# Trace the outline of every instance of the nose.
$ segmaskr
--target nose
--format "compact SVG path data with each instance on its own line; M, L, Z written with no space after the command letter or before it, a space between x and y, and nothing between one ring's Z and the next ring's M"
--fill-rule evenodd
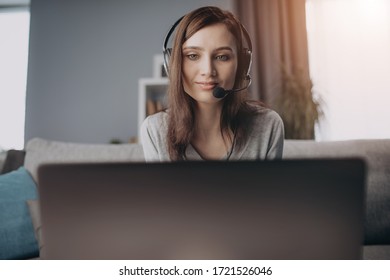
M208 57L204 57L202 60L201 67L201 75L204 76L214 76L216 75L216 71L215 66L213 62L212 58Z

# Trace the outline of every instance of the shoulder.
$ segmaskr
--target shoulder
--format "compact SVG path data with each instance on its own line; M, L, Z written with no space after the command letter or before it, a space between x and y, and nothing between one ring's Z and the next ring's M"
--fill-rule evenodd
M275 141L279 141L280 139L284 139L284 126L283 122L281 118L277 112L269 108L259 105L252 105L253 114L251 120L248 124L250 137L252 138L256 138L260 137L265 139L269 139L271 142Z
M253 115L252 120L253 120L253 124L257 126L258 124L265 125L267 124L272 125L278 125L283 126L283 122L281 118L277 112L271 109L259 104L247 104L250 109Z
M168 126L168 114L165 112L160 112L155 114L154 114L147 117L143 122L141 126L141 138L146 139L144 138L149 138L154 140L155 141L160 141L164 139L167 132Z
M161 129L162 127L166 127L168 122L168 114L165 112L160 112L146 117L142 124L141 129L144 130L150 130Z
M166 147L166 138L168 126L168 114L164 112L160 112L153 115L147 117L143 122L141 126L141 133L140 138L143 148L144 154L146 161L156 161L169 160L169 156Z
M147 116L143 122L143 125L153 125L157 124L159 125L163 123L166 123L168 119L168 114L164 111L151 115Z
M277 158L281 158L283 153L284 131L283 121L282 120L278 113L271 109L258 104L249 104L251 113L251 117L247 127L249 133L246 148L246 150L243 155L248 158L270 159Z

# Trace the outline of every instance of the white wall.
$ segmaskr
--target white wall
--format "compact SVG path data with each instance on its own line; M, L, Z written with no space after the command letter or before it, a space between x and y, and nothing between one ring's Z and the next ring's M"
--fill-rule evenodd
M0 151L3 149L22 149L24 145L25 102L28 53L28 40L30 15L27 8L21 9L0 9L0 103L0 126L1 130L0 137Z
M325 99L326 107L326 115L321 127L319 138L323 140L337 140L367 138L390 138L390 127L389 123L390 113L390 1L386 0L307 0L307 16L309 48L309 55L312 78L317 91Z
M31 0L31 25L26 110L25 142L34 137L42 137L55 140L94 143L108 143L113 137L125 141L138 134L137 120L138 78L153 76L153 54L161 53L163 40L166 32L176 19L195 8L206 5L216 5L229 10L233 10L233 0L166 0L162 1L148 0L81 0Z

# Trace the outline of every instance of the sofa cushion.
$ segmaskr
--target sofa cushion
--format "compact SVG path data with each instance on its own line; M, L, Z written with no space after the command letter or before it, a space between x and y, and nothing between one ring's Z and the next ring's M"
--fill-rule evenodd
M3 173L3 168L7 155L7 151L1 149L1 146L0 148L0 173Z
M38 243L40 256L42 255L43 247L42 227L40 211L40 205L39 200L33 199L31 200L27 200L27 203L29 211L31 217L34 230L35 237Z
M25 152L24 150L14 150L12 149L7 151L6 157L2 168L0 174L3 174L16 170L24 164Z
M34 235L34 231L26 202L28 199L37 199L36 185L29 174L23 166L18 169L0 176L0 259L21 259L30 258L38 256L38 245Z
M305 140L285 140L283 159L310 158L335 158L358 157L362 158L366 161L367 167L367 173L366 180L367 184L366 191L365 241L365 244L390 244L390 139L377 139L373 140L324 141L320 142Z
M24 164L25 168L29 171L35 181L38 182L37 173L38 168L41 164L52 163L66 163L89 162L121 162L144 161L142 146L137 144L89 144L53 141L38 138L34 138L29 141L26 146L26 155Z

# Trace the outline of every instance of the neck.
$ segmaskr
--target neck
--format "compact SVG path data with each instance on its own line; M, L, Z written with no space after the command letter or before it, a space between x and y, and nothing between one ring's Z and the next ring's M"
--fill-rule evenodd
M220 120L222 111L222 103L216 104L201 104L196 107L195 112L196 124L193 137L190 143L203 159L219 159L224 158L229 151L231 151L233 143L233 133L230 131L224 132L224 136L221 132Z
M222 102L214 105L204 104L198 104L195 109L196 126L195 131L195 137L200 137L206 139L213 136L220 134L220 121L222 110Z

